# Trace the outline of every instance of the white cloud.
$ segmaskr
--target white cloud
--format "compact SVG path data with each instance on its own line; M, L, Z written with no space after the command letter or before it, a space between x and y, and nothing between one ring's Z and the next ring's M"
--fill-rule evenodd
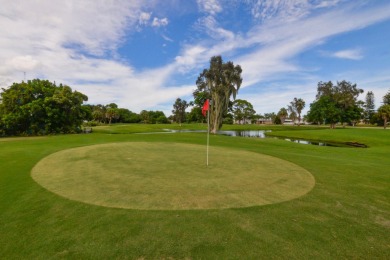
M333 57L345 59L357 60L361 60L363 57L362 51L359 49L347 49L349 50L344 50L338 51L332 54Z
M190 93L187 87L174 86L162 88L172 72L172 66L147 72L135 73L132 67L117 60L112 60L105 58L106 53L115 52L123 40L125 33L135 31L140 21L147 22L150 18L148 13L141 11L144 6L143 1L127 1L105 2L87 1L63 1L50 0L37 3L29 2L21 3L17 1L9 2L0 15L0 33L2 37L0 44L0 59L4 61L0 66L0 87L5 87L15 82L19 82L24 79L23 71L27 72L26 78L30 79L39 77L66 84L88 95L91 103L107 103L115 101L125 107L134 109L135 111L150 107L163 100L176 98L179 94ZM156 23L162 26L168 24L168 19L156 19Z
M253 3L251 11L253 16L258 19L265 21L272 19L272 20L276 20L279 22L285 22L289 21L296 20L306 15L310 12L311 4L306 0L258 0Z
M160 19L156 17L154 17L152 24L153 27L157 27L166 26L168 25L168 18L162 18Z
M27 56L16 56L14 57L10 60L5 63L13 68L14 69L20 71L27 72L25 71L30 71L35 69L39 66L39 62L29 55L25 55Z
M250 92L242 94L243 93L239 94L240 98L248 101L253 104L257 114L261 114L274 112L277 113L280 108L286 108L294 98L294 97L301 98L305 101L306 104L302 114L304 114L309 110L311 101L314 101L314 98L316 90L313 86L313 83L310 81L305 81L301 84L297 85L291 85L287 84L282 87L278 85L272 85L256 92ZM279 91L275 91L276 88Z
M260 25L249 32L245 42L249 46L259 46L250 53L236 58L237 62L243 66L243 72L245 76L244 84L247 86L259 82L265 78L273 75L277 73L286 73L301 69L289 60L295 56L311 47L322 43L326 38L342 33L363 28L390 16L388 11L382 8L358 12L349 10L338 10L314 17L302 19L293 22L274 25L272 24L264 24ZM349 58L353 57L357 59L359 52L356 51L350 54ZM349 53L344 53L345 56ZM350 55L355 53L355 56Z
M235 37L234 33L219 26L218 22L214 16L207 16L202 18L198 20L199 27L198 25L200 31L206 32L211 38L218 40L224 40L228 39L231 40Z
M316 1L318 2L314 4L314 8L327 8L335 6L341 2L343 0L318 0L320 1Z
M186 70L194 68L197 64L204 63L208 58L205 61L204 57L208 55L204 54L207 53L207 48L201 45L195 45L193 46L188 46L184 48L181 55L175 57L176 66L177 66L180 71L186 71Z
M222 7L218 0L197 0L198 8L201 9L199 10L208 14L214 15L222 11Z
M141 12L139 18L139 23L140 25L144 25L148 24L151 17L151 13L145 12Z
M195 87L196 74L206 67L211 56L216 55L223 55L224 59L230 59L243 67L244 82L240 96L259 106L255 108L259 113L272 112L271 107L275 105L283 107L296 96L304 98L308 103L315 90L312 84L318 82L312 79L308 85L303 79L304 86L291 84L286 92L281 95L277 84L267 88L263 83L275 78L285 79L286 75L304 74L307 69L294 62L296 55L322 43L330 37L346 32L359 29L390 18L390 8L379 7L355 10L347 7L331 9L324 13L311 16L312 12L325 9L334 5L339 1L257 1L253 8L253 15L263 20L252 28L241 28L240 34L225 28L218 21L224 10L218 1L196 1L202 13L202 27L209 30L209 37L198 39L193 35L179 43L179 35L174 38L181 46L172 62L152 70L138 70L118 59L112 59L125 37L136 31L139 26L167 26L171 21L166 18L152 17L158 12L141 0L125 1L77 1L43 0L38 3L32 2L7 1L7 7L0 13L0 61L0 87L7 86L14 81L23 80L23 71L27 71L28 79L39 77L66 84L88 95L89 102L106 104L112 102L137 112L143 109L153 109L182 96L190 95ZM337 55L352 58L362 56L360 49L351 50ZM180 73L191 79L193 84L184 83L172 84ZM162 35L163 39L172 43L172 38ZM276 101L264 103L264 95L269 100ZM160 12L158 17L166 17L166 13Z
M165 41L174 42L174 40L164 34L161 35L162 37Z

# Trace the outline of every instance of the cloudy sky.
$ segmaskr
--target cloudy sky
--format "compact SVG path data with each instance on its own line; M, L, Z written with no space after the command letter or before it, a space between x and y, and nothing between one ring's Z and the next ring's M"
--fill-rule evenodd
M390 89L390 1L386 0L146 0L36 0L29 1L14 0L0 0L0 87L8 87L14 82L39 78L66 84L88 96L90 104L107 104L113 102L136 113L142 110L163 110L169 117L174 101L179 97L190 102L197 77L201 71L209 66L210 56L221 55L224 61L232 61L243 68L243 84L236 98L250 101L258 113L276 112L281 108L287 106L294 97L303 98L308 105L315 100L317 82L347 80L364 89L363 100L367 91L373 91L379 107L383 95Z

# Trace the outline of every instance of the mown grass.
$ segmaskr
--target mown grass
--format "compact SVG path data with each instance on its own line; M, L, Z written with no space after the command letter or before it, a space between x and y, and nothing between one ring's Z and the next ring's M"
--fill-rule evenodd
M88 146L64 150L50 155L41 160L33 169L31 174L34 180L47 189L61 196L74 200L96 205L120 208L154 210L212 209L233 208L256 206L291 200L304 195L314 187L315 182L313 176L303 168L278 158L240 150L214 147L210 149L210 164L206 165L205 149L204 145L183 144L167 142L123 142Z
M94 129L94 134L57 136L38 138L0 139L0 258L5 259L33 258L38 259L80 258L161 259L241 259L278 258L301 259L315 258L320 259L390 259L390 177L389 172L390 132L377 129L343 129L315 131L297 127L284 135L291 137L322 138L338 142L353 141L367 144L369 148L343 148L302 145L275 139L261 139L220 136L210 136L210 145L267 154L297 164L312 173L316 180L316 185L307 195L291 201L269 205L235 209L211 210L163 210L157 211L108 208L86 204L60 197L46 190L32 180L29 172L39 160L54 152L69 148L103 143L140 141L145 142L172 142L205 145L205 133L148 134L109 134ZM131 133L131 128L140 126L125 126ZM278 134L282 134L283 126Z
M110 125L100 126L93 127L93 131L98 133L119 134L135 133L156 132L163 132L168 129L173 130L200 130L207 131L207 123L193 123L191 124L130 124L114 124ZM322 126L302 125L298 127L297 126L267 125L254 125L256 124L248 125L242 125L237 124L233 125L223 125L222 130L262 130L281 131L292 130L290 131L299 130L311 130L326 129L329 127Z

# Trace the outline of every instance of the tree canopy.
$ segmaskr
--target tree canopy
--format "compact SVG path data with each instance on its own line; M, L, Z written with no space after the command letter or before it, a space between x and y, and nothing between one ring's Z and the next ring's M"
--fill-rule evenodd
M174 104L173 105L173 111L172 109L173 116L173 120L181 125L181 123L185 121L186 119L186 111L185 113L186 108L191 104L186 102L188 101L177 98Z
M282 124L284 124L285 120L288 116L288 112L286 108L281 108L278 113L277 116L278 117L279 117L281 125Z
M168 119L162 111L152 111L142 110L140 113L141 121L142 123L149 124L164 124L169 123Z
M361 118L363 110L360 103L357 99L360 93L364 93L362 89L357 88L357 85L344 80L334 85L331 81L327 82L320 82L318 83L316 99L310 106L310 110L308 113L308 119L313 122L329 123L333 129L336 123L340 122L342 123L354 123Z
M242 122L245 124L247 121L248 120L252 121L253 120L256 113L257 112L253 109L253 105L249 102L245 100L239 99L238 99L233 102L233 112L234 118L237 122L241 123Z
M68 86L60 84L59 86L47 80L35 79L20 83L15 83L6 89L2 89L0 104L0 123L2 131L1 135L40 135L56 133L72 133L80 131L82 122L87 112L82 106L83 102L88 100L87 96L77 91L74 91Z
M230 103L231 96L235 99L242 82L241 74L242 70L239 65L235 65L230 61L225 63L220 56L215 56L210 59L210 65L209 69L205 69L200 74L196 82L198 92L204 92L203 98L211 98L210 115L210 128L212 133L216 133L221 128L224 114L226 114Z

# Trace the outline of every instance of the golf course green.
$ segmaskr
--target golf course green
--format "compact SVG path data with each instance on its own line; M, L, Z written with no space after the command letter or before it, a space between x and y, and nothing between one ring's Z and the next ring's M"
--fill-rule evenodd
M367 148L330 147L299 144L273 138L251 138L210 135L209 166L206 166L206 133L160 133L165 129L181 129L202 130L206 125L114 125L94 128L91 134L4 138L0 138L0 259L7 259L390 259L390 131L377 128L341 128L269 126L224 126L223 130L248 129L273 130L267 135L336 143L353 142L367 145Z
M169 143L125 142L88 146L64 150L50 155L41 160L32 170L32 176L35 181L47 189L61 196L74 200L102 206L135 209L158 210L201 209L214 209L256 206L290 200L303 195L313 188L315 182L313 176L303 168L278 158L256 153L216 147L212 147L210 157L211 161L207 167L205 157L206 151L204 146L191 144Z

